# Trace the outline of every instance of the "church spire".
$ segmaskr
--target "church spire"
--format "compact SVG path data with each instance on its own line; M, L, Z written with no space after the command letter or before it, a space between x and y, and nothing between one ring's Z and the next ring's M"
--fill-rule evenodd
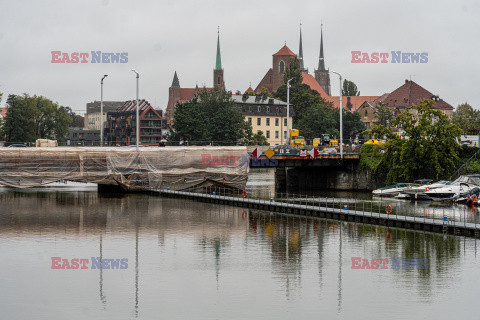
M302 37L302 33L301 28L302 24L300 22L300 32L299 49L299 56L298 54L299 66L300 70L304 73L308 73L308 70L304 68L303 54Z
M218 28L217 45L216 62L215 69L213 70L218 71L222 70L221 56L220 51L219 33L219 28Z
M320 55L319 59L318 70L324 71L325 69L324 59L323 44L323 23L321 26L321 36L320 51Z
M217 46L216 63L215 68L213 71L213 86L218 88L222 90L225 90L224 76L224 72L222 67L220 50L219 33L219 26L218 28L217 42Z
M174 77L172 83L171 88L180 88L179 80L177 74L175 70Z

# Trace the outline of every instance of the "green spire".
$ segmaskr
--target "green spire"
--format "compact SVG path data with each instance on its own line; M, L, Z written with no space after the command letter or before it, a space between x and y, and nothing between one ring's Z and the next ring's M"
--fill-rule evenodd
M217 43L217 47L216 60L215 71L221 71L222 69L221 58L220 49L219 34L219 30L218 32Z

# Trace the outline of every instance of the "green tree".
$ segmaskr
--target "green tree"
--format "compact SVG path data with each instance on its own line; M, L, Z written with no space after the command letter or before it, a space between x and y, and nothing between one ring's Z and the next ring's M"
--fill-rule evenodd
M428 178L435 179L446 178L453 173L459 160L460 145L458 143L462 130L440 111L432 109L433 101L429 100L422 100L418 106L411 106L404 112L393 118L389 126L376 125L366 133L374 133L381 137L387 137L386 143L381 148L382 155L380 160L373 170L373 175L383 177L387 185L399 181L411 181L421 178ZM401 136L393 132L394 126L400 126L404 131Z
M379 102L381 103L378 103L375 109L375 113L377 116L377 120L375 124L384 126L388 126L390 122L393 118L395 116L395 112L384 103Z
M169 137L169 141L178 141L182 138L192 144L204 144L207 142L213 142L217 144L234 144L247 138L248 129L252 126L245 121L241 112L236 109L229 93L215 88L211 91L203 90L193 99L183 103L177 104L174 114L174 130Z
M337 127L337 121L334 116L334 113L331 107L326 105L321 104L319 105L314 105L308 109L308 116L302 118L298 121L297 126L303 136L307 138L315 138L320 136L320 134L325 133L331 134L333 136L339 136L339 131Z
M313 90L306 84L301 83L293 85L290 89L290 104L293 105L294 112L293 119L293 125L296 126L300 119L309 116L309 108L313 106L326 105L320 95L317 91ZM286 85L281 85L275 93L275 97L285 102L286 102L287 98L287 90Z
M70 124L71 127L84 127L84 117L75 113L70 107L65 107L65 109L68 115L72 120L72 121Z
M343 83L342 94L344 96L358 96L360 95L360 91L358 91L357 87L354 82L345 79Z
M357 111L353 112L343 109L342 119L343 127L343 133L344 143L346 139L354 139L355 135L361 133L366 129L366 125L361 120L361 115ZM339 109L336 109L334 113L334 118L336 121L336 127L339 133L339 119L340 115L339 113Z
M30 96L26 94L21 96L17 95L9 95L7 99L7 115L3 124L3 129L6 136L7 142L33 142L38 138L55 139L61 142L65 140L68 136L68 130L71 120L65 108L42 96Z
M290 84L292 86L299 84L301 84L303 80L302 72L299 67L299 62L297 57L296 55L292 57L291 57L290 61L288 65L285 70L283 79L283 83L285 86L287 82L290 78L291 79Z
M459 105L453 113L453 118L452 116L453 121L458 127L462 128L465 134L471 133L476 135L480 129L480 111L472 109L474 108L467 103Z
M263 87L262 88L259 94L263 97L265 98L268 97L273 97L272 95L267 88Z

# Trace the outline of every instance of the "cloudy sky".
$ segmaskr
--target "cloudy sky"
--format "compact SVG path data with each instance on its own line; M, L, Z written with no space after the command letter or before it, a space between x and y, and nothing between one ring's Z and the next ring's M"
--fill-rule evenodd
M100 99L100 79L103 74L108 74L104 87L104 100L125 100L135 98L135 75L129 70L135 68L140 74L140 98L145 98L158 108L165 109L168 99L168 89L176 69L182 87L211 86L213 79L212 72L215 62L217 26L220 26L222 58L227 89L244 91L251 83L254 88L272 65L272 55L286 43L294 52L298 53L299 23L302 22L304 57L305 64L312 73L318 62L321 23L323 23L326 66L355 82L363 95L379 95L393 90L410 78L455 106L466 101L480 109L479 71L480 33L480 0L387 1L383 0L305 1L291 1L267 0L257 1L203 0L118 1L114 0L16 1L0 0L0 92L4 93L3 106L6 95L23 93L43 95L82 114L86 111L86 103ZM405 52L428 52L428 64L351 64L351 51L374 52L389 52L398 50ZM128 64L90 63L62 64L51 63L51 51L74 52L128 52ZM332 94L338 95L338 79L332 75Z

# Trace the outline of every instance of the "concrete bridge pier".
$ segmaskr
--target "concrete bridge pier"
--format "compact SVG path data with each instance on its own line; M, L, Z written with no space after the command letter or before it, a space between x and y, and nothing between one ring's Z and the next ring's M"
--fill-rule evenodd
M374 186L370 180L370 176L368 172L364 171L359 172L353 163L347 163L342 166L334 167L279 167L275 169L275 188L277 192L296 192L310 190L373 190Z
M119 185L114 185L98 184L98 185L97 189L98 193L111 194L123 194L128 192L124 189L124 188Z

